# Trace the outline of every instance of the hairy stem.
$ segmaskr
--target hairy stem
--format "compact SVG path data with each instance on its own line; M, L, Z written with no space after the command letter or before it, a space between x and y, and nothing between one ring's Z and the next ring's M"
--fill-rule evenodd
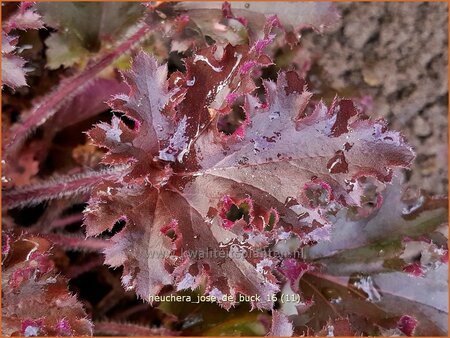
M83 214L79 213L81 214L77 214L65 216L55 220L54 221L50 223L49 228L52 229L56 229L63 228L68 225L84 221L83 220Z
M44 234L43 237L58 245L70 250L80 251L95 252L101 252L112 245L112 243L106 240L100 239L86 239L82 237L74 236L70 236L58 234Z
M48 179L44 182L34 184L10 191L4 191L2 197L2 207L7 210L18 207L22 207L36 205L44 201L60 198L66 198L83 194L89 193L99 181L112 176L124 169L123 165L111 169L99 171L94 171L81 174L55 177Z

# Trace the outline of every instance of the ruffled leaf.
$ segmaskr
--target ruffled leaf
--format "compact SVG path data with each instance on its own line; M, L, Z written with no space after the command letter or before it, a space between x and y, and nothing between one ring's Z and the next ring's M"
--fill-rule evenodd
M157 66L156 61L141 52L134 61L131 71L124 74L131 93L116 96L109 104L133 121L132 126L116 116L111 124L101 123L88 133L95 143L109 150L104 159L106 163L130 163L130 170L97 185L85 213L88 235L97 235L113 227L118 220L127 222L124 229L112 237L113 246L105 251L107 264L124 267L122 282L127 289L135 288L138 296L151 302L164 286L171 285L177 290L194 289L205 284L205 292L227 309L234 305L238 294L259 297L248 298L253 307L272 310L274 294L279 291L279 282L273 273L281 264L277 251L287 239L297 239L297 248L327 238L330 226L324 218L323 209L302 205L305 187L310 190L312 181L319 180L327 188L328 198L356 205L360 202L360 192L348 188L345 182L361 176L373 176L385 183L390 181L391 167L407 167L414 155L398 133L387 131L383 123L363 120L349 100L336 100L329 110L320 102L309 114L305 113L311 94L305 90L304 82L293 72L279 74L278 83L265 82L267 101L263 104L250 94L255 88L249 69L270 63L270 59L255 48L228 45L223 49L212 47L200 51L185 61L186 73L175 72L166 82L167 66ZM220 117L228 113L238 98L245 98L244 109L247 119L232 135L227 136L217 129ZM301 277L301 267L289 268L286 260L281 269L286 277L294 282ZM247 69L248 62L255 62Z
M21 3L16 13L13 14L2 26L2 83L13 89L27 85L25 77L26 73L24 66L26 61L22 58L14 53L17 46L18 38L9 34L13 30L17 30L38 29L43 28L43 23L40 16L33 9L30 3Z

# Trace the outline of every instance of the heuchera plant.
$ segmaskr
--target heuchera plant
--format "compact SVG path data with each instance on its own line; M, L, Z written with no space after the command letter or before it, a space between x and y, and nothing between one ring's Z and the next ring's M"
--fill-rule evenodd
M3 258L2 295L3 335L91 335L92 325L82 307L68 291L63 277L55 274L50 243L68 249L104 253L104 264L122 269L121 286L177 321L187 320L181 312L173 312L163 296L196 292L233 314L247 301L250 310L261 315L244 321L219 324L223 331L209 331L207 324L200 333L292 335L447 335L447 264L446 199L421 193L403 198L400 168L408 168L415 156L399 132L389 130L385 120L373 120L350 99L337 97L328 105L315 96L296 70L281 70L270 80L263 73L274 66L274 48L298 48L298 31L311 27L319 31L338 18L334 7L327 4L279 4L271 9L261 4L223 4L222 9L205 4L164 4L142 7L108 4L92 4L106 19L126 10L141 19L135 26L123 19L97 32L94 48L89 28L69 38L67 32L52 33L48 40L50 69L78 64L80 68L32 105L3 137ZM115 114L109 119L98 120L86 133L90 143L82 147L82 164L94 163L92 171L76 165L46 177L35 177L57 132L109 109ZM21 3L18 14L12 15L3 27L2 57L10 61L2 63L2 82L14 90L25 84L22 59L13 53L16 40L9 35L12 29L43 28L42 19L33 7ZM159 330L116 323L94 323L94 331L115 334L133 333L143 335L190 333L166 320ZM39 204L50 200L42 220L25 230L7 211ZM62 216L63 209L82 202L86 240L68 233L64 226L81 221L81 215ZM178 71L167 65L168 56L157 50L157 38L169 37L172 50L183 54ZM76 27L77 21L59 21L51 4L39 4L38 11L58 30L65 24ZM100 74L122 67L119 57L132 50L131 67L121 71L121 79ZM68 18L79 9L75 4L56 4ZM46 136L26 141L30 129L43 128ZM86 262L73 277L99 265ZM109 34L124 33L121 42L113 44ZM150 49L144 40L150 35L154 41ZM21 24L26 16L33 25ZM33 306L45 301L46 307Z

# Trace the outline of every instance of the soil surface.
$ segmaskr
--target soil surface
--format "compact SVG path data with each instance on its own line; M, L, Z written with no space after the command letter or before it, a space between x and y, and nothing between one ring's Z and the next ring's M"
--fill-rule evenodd
M448 3L341 3L337 4L341 12L342 20L332 31L324 34L308 33L303 36L303 44L312 54L317 56L314 67L320 68L327 81L327 85L342 95L350 93L373 98L373 106L367 110L374 117L386 117L392 129L400 130L416 152L417 156L411 170L406 173L408 185L422 188L434 194L447 193L448 173L448 32L447 27Z

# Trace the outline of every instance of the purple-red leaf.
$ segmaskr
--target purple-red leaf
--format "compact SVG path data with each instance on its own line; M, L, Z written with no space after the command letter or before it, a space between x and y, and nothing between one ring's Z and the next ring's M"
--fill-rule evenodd
M268 309L273 307L273 296L279 289L279 282L273 273L281 264L278 249L288 239L295 239L297 248L326 239L330 228L319 205L310 206L301 202L311 197L305 190L326 189L326 199L318 198L321 204L334 200L351 205L360 205L361 191L356 188L356 179L363 176L371 176L383 182L390 182L392 167L408 167L414 155L398 133L387 131L384 122L363 120L351 101L336 99L329 110L321 102L312 108L303 80L294 72L280 73L277 83L266 81L265 103L250 95L255 85L248 70L242 68L247 62L255 61L252 67L269 64L271 59L252 48L227 45L224 49L212 47L200 51L185 61L186 73L175 72L166 82L167 66L158 66L154 60L143 52L138 55L130 71L124 74L131 93L116 96L109 104L133 121L132 126L115 116L111 124L101 123L88 133L96 144L110 150L102 160L106 163L130 163L128 171L97 184L85 213L88 236L97 235L113 227L117 221L126 221L124 229L112 237L113 246L105 251L107 265L124 266L122 281L127 289L136 289L137 295L151 302L164 286L171 285L177 290L193 289L205 284L205 291L227 309L234 305L238 294L260 297L250 300L253 307ZM218 129L219 117L229 113L237 98L244 98L245 120L232 135L226 135ZM280 268L293 284L302 276L302 263L287 261Z

